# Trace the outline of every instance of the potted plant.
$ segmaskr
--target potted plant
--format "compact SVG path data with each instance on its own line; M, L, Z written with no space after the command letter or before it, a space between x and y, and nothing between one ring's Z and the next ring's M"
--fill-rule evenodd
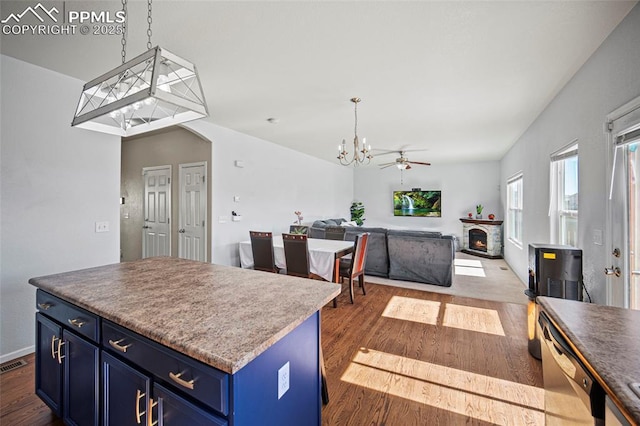
M362 202L356 202L354 201L351 206L350 209L351 217L351 221L355 221L358 226L362 226L365 219L363 218L365 210L364 206Z
M301 211L294 211L294 213L297 217L297 221L294 222L294 225L290 226L290 233L295 234L306 235L308 232L308 226L304 225L302 225L302 220L304 219Z
M480 204L479 203L476 207L476 219L482 219L482 212L484 207Z

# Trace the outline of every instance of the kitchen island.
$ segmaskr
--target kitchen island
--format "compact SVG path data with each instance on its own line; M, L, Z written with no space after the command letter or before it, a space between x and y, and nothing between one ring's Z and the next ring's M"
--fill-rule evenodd
M95 400L92 412L78 415L92 419L88 424L116 424L115 416L108 407L119 406L125 393L130 392L123 401L131 406L129 419L146 422L147 412L155 422L158 415L171 425L171 408L183 401L195 415L203 415L207 424L320 424L320 309L340 293L340 286L330 283L166 257L110 265L31 279L30 283L38 288L36 388L39 396L64 418L72 420L74 407L84 405L75 401L89 395ZM124 378L142 376L144 383L118 389ZM74 385L74 377L84 376L93 371L96 377ZM60 401L49 401L51 392L60 394ZM62 370L58 373L49 371L57 364ZM182 406L173 411L191 412ZM74 366L84 373L73 375ZM51 385L50 380L62 382L58 386Z
M572 347L591 374L598 382L619 411L629 424L640 424L640 396L633 391L630 384L640 382L640 333L637 328L640 323L640 311L606 306L550 297L538 297L538 301L542 309Z

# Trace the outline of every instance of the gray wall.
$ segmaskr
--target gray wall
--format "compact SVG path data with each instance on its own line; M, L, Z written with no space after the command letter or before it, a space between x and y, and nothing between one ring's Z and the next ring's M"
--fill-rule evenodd
M1 70L1 169L0 197L2 201L0 215L0 363L34 351L35 288L27 283L28 278L77 269L118 262L119 221L118 210L120 159L120 138L69 127L84 82L1 55ZM109 221L110 232L95 233L95 221Z
M249 230L260 230L278 233L287 231L296 218L293 211L301 211L307 224L316 219L331 217L347 217L353 196L353 168L318 159L284 147L218 126L207 121L200 120L186 123L185 126L213 143L211 180L213 200L212 211L212 263L228 265L239 265L238 242L249 239ZM242 216L241 221L232 221L232 210ZM241 161L243 167L236 167L236 161ZM240 202L234 202L234 196L240 196Z
M593 244L593 234L595 230L606 231L607 175L607 161L606 138L603 127L607 114L636 97L640 95L640 4L633 9L509 151L501 161L502 203L506 206L506 179L518 172L524 172L524 247L520 248L509 242L505 242L505 258L521 279L526 280L528 265L528 244L550 242L550 223L548 215L549 197L549 155L576 138L579 144L579 194L578 245L583 251L584 260L583 272L585 283L595 302L602 304L606 303L606 289L603 271L607 262L611 263L608 246Z
M123 139L122 147L121 194L125 199L125 204L120 206L120 215L121 225L120 242L122 253L122 260L128 261L142 258L142 228L144 224L143 209L144 183L142 172L143 167L149 167L167 165L172 165L172 181L171 185L172 203L171 252L172 257L178 255L179 186L179 164L207 161L207 176L209 176L208 193L207 241L211 242L211 190L211 143L189 131L180 127L173 127L162 131L130 138ZM207 249L207 260L211 259L210 253Z

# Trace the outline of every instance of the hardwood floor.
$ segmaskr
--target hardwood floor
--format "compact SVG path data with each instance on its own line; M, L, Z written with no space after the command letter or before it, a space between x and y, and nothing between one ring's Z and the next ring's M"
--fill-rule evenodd
M29 364L24 366L0 375L0 425L5 426L41 426L45 425L58 426L62 426L64 423L54 415L51 411L35 394L35 380L34 375L35 357L33 353L22 358Z
M367 283L367 296L356 288L355 305L349 303L348 291L344 291L338 299L338 309L329 304L322 310L322 340L330 398L329 404L323 408L323 425L535 425L544 424L541 363L529 355L527 348L526 305L495 302ZM63 425L34 394L34 355L25 357L29 365L0 375L0 425Z
M488 425L492 424L515 425L544 425L544 397L542 383L541 362L528 355L526 306L481 300L373 284L367 284L367 295L356 292L355 305L349 304L346 292L341 295L337 309L327 306L322 311L322 339L330 400L323 410L323 425Z

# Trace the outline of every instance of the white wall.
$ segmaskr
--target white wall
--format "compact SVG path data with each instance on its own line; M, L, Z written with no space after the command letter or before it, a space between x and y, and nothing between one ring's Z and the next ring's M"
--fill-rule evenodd
M1 60L1 110L0 219L0 363L33 351L34 337L35 288L27 283L30 277L118 262L119 250L120 138L72 128L70 125L83 82L2 55ZM94 221L109 221L110 233L95 233Z
M505 245L505 259L524 282L527 278L528 264L528 243L549 243L550 224L548 216L549 194L549 154L577 138L579 146L579 194L578 247L583 250L583 272L585 283L594 301L601 304L606 303L605 278L603 272L606 264L611 262L609 247L593 244L593 230L605 230L605 219L607 196L607 158L606 141L603 126L607 114L636 97L640 95L640 4L633 9L516 143L501 162L502 201L506 207L506 178L521 170L524 174L524 247L520 249L508 241Z
M296 219L293 211L302 211L304 218L303 223L311 224L314 220L332 217L348 217L353 195L353 169L324 161L278 145L200 120L188 123L184 126L212 142L212 176L210 180L212 187L212 263L239 266L238 242L249 239L249 230L271 231L275 233L286 232ZM242 221L232 222L232 210L242 216ZM235 161L243 161L244 167L236 167ZM234 202L234 196L240 196L240 202ZM226 219L226 223L220 223L221 217Z
M401 173L395 166L380 170L378 167L367 167L356 169L354 191L357 200L363 202L365 207L365 226L378 226L390 228L401 228L434 230L447 234L455 234L462 242L462 225L459 219L467 216L468 212L476 213L475 206L480 203L484 206L483 217L491 213L495 214L497 219L502 219L499 188L500 176L500 162L487 162L446 164L433 164L429 166L414 166L411 170L403 172L403 182L401 186ZM393 190L409 190L418 186L424 190L437 189L442 190L442 214L441 218L393 217Z

